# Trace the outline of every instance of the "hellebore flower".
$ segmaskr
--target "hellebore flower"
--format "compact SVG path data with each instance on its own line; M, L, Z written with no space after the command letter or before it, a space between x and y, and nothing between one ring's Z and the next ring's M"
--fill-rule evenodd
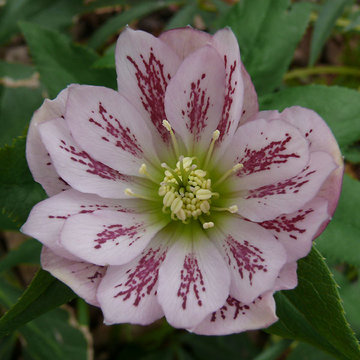
M333 135L323 120L314 111L295 106L284 110L259 112L256 92L242 63L236 38L230 29L219 30L214 36L189 28L171 30L156 38L149 34L127 28L119 37L116 49L116 63L119 91L94 86L72 85L62 91L54 101L46 100L33 117L28 134L27 159L34 178L42 185L50 197L33 208L21 231L44 243L41 261L43 268L67 284L89 303L101 307L107 324L126 322L148 324L164 316L171 325L201 334L224 334L265 327L277 320L273 292L293 288L297 285L296 261L310 251L313 239L324 229L334 211L340 191L343 167L341 155Z

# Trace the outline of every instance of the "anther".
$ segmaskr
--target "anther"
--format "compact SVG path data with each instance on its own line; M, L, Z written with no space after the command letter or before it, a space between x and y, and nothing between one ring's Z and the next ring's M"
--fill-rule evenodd
M140 167L138 171L139 171L139 174L144 175L145 175L153 182L157 184L159 182L154 178L153 178L147 170L147 167L145 163L143 163Z
M212 140L209 147L204 163L203 168L207 168L209 162L212 154L213 153L214 145L216 141L219 137L220 136L220 132L219 130L215 130L212 135Z
M177 213L180 211L183 205L183 201L179 198L178 197L176 198L172 201L171 206L170 208L172 212L176 214Z
M207 229L212 228L214 227L214 223L212 222L206 222L202 224L203 228L203 229Z
M216 211L227 211L231 213L237 213L238 211L238 207L237 205L233 205L227 208L225 208L215 207L216 206L211 207L211 210Z
M212 194L212 192L210 190L206 189L200 189L198 190L197 190L196 194L196 198L200 200L207 200L211 198Z
M169 132L171 136L173 146L174 150L176 156L179 157L179 147L173 130L170 124L167 120L163 120L162 124Z
M166 163L162 163L161 166L162 167L164 168L173 176L180 186L182 185L182 181L181 180L174 170L169 167Z
M240 163L239 163L235 165L232 168L226 172L225 173L220 179L218 179L214 185L215 186L219 185L222 182L231 175L235 173L244 167L244 165Z
M146 200L153 201L157 201L159 200L151 197L148 197L148 196L135 193L129 188L126 188L124 191L125 194L129 196L135 197Z

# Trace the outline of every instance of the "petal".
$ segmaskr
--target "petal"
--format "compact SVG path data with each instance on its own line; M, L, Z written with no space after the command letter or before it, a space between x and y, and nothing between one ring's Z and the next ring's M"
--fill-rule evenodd
M243 220L236 216L223 216L219 217L215 228L208 231L208 235L222 254L229 268L231 276L231 280L230 295L240 301L248 304L255 299L261 294L272 289L280 271L286 262L286 253L284 247L274 237L270 232L262 228L257 224Z
M258 99L256 91L250 76L242 63L241 72L242 78L244 86L244 96L242 112L240 120L238 125L242 125L249 121L253 120L256 116L259 110Z
M285 265L281 270L279 275L275 283L274 289L275 291L282 290L288 290L293 289L298 285L297 270L297 264L296 262L286 263Z
M75 189L83 192L94 193L103 197L116 198L121 198L128 197L124 194L124 190L129 187L129 182L133 187L132 178L122 174L115 170L96 160L78 146L75 142L66 126L65 120L57 119L41 124L40 129L42 140L48 151L58 174Z
M169 83L165 97L165 109L168 120L173 127L175 131L182 139L187 149L189 154L194 154L194 148L201 149L208 146L211 140L213 131L215 131L221 118L224 101L225 87L225 72L223 59L219 55L217 51L208 45L191 54L183 61L176 74Z
M106 271L105 267L94 265L89 263L69 260L59 256L46 247L43 247L41 255L41 264L43 269L47 271L70 287L73 291L91 305L100 306L96 298L96 292L100 282Z
M163 311L157 300L157 293L159 268L166 258L169 238L173 235L165 230L160 231L140 255L130 262L122 266L110 266L106 274L99 287L97 297L104 315L106 324L122 323L126 322L136 324L146 325L151 323L160 318L164 315Z
M182 28L172 29L163 33L159 37L159 39L164 42L174 50L181 60L185 59L188 55L200 48L206 45L211 43L212 39L211 35L205 32L195 29L189 26Z
M243 164L243 168L238 171L231 179L233 188L238 189L252 189L277 182L286 179L299 173L307 164L309 160L308 142L295 127L279 120L268 121L259 119L250 122L240 127L235 134L229 146L230 151L223 155L217 167L222 167L222 173L228 170L233 166L239 163Z
M267 185L251 190L237 198L230 199L231 205L235 202L238 206L238 212L244 217L257 222L274 219L281 214L286 214L294 212L302 207L308 202L314 198L326 179L337 166L330 155L324 152L311 152L309 164L297 175L286 180L269 185Z
M226 335L251 330L265 328L278 320L275 311L275 303L272 292L262 295L250 304L244 304L234 298L229 296L224 305L217 311L208 316L205 320L196 327L190 330L195 333L201 335Z
M115 55L118 85L119 92L131 102L141 114L152 132L155 139L155 144L170 143L170 139L168 131L162 125L163 120L166 119L164 107L165 92L169 81L174 75L179 66L181 61L174 51L166 44L162 41L147 33L142 31L135 31L127 27L118 38Z
M146 158L156 160L156 153L152 143L152 137L142 117L128 101L116 91L104 87L96 86L74 85L69 88L69 94L66 109L66 113L65 118L72 135L77 143L91 156L95 158L111 168L128 175L138 175L139 168Z
M307 255L311 249L313 239L317 233L319 228L323 222L329 221L330 217L328 213L328 204L326 200L319 197L317 197L308 203L303 207L292 213L280 215L274 219L258 223L264 228L270 231L286 249L288 258L288 262L295 261Z
M219 308L224 303L229 292L230 276L225 263L220 254L208 239L202 230L198 229L193 226L193 233L184 233L177 240L168 252L167 256L159 271L158 300L164 311L167 320L172 326L180 328L191 328L195 326L209 314Z
M157 232L166 225L165 220L154 221L154 218L146 214L139 214L123 213L107 210L100 210L89 214L80 214L72 216L66 220L61 232L61 238L60 243L70 252L77 255L84 260L99 265L121 265L130 261L140 254Z
M45 121L62 117L65 112L65 104L67 97L68 89L65 89L53 100L46 99L42 105L34 114L31 120L27 136L26 152L26 156L29 167L35 181L41 184L49 196L56 194L70 187L66 182L59 177L53 165L47 150L46 149L41 140L38 128L40 124Z
M332 215L335 210L341 191L341 186L344 168L344 164L342 156L336 140L330 129L322 118L317 113L312 110L297 106L296 106L285 109L281 114L281 118L295 126L301 131L308 140L310 144L310 151L324 151L330 153L338 167L331 175L330 177L323 186L319 195L328 200L329 204L329 214Z
M102 198L96 195L88 194L84 194L71 189L60 193L35 205L31 211L26 223L22 226L21 231L26 234L35 238L51 249L56 254L71 260L80 260L78 257L70 253L59 244L61 230L66 220L73 215L91 213L98 210L105 209L110 209L114 211L131 213L144 210L149 202L141 201L136 199L120 200L112 200Z
M224 61L224 65L226 73L225 86L225 98L222 111L221 119L217 127L220 132L220 136L216 143L217 147L221 144L222 145L221 149L225 149L226 144L230 141L238 126L242 110L244 93L244 86L241 74L241 67L240 52L237 40L230 28L226 28L216 32L212 39L212 44L219 53L221 57ZM218 149L218 157L223 152Z

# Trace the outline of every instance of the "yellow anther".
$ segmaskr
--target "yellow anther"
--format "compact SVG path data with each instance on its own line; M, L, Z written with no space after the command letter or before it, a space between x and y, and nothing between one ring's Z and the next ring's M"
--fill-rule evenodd
M240 163L239 163L235 165L232 168L226 172L225 173L220 179L218 179L214 185L214 186L218 185L231 175L235 173L244 167L244 165Z
M207 222L203 223L203 229L207 229L212 228L214 227L214 223L212 222Z
M211 198L212 194L212 192L210 190L206 189L200 189L198 190L197 190L196 194L196 198L200 200L207 200Z
M162 125L167 129L165 130L169 131L171 137L174 150L176 156L179 157L179 147L173 130L170 124L167 120L163 120Z
M195 175L198 177L205 177L207 173L207 172L203 170L198 169L194 171Z
M219 137L220 135L220 131L218 130L215 130L213 133L212 138L215 142Z
M238 211L238 207L237 205L233 205L231 206L230 206L228 210L229 210L230 213L237 213Z
M126 188L124 191L125 194L129 196L135 196L135 194L130 188Z
M200 205L200 208L203 213L208 213L210 209L210 205L208 201L204 200L206 201L202 201Z
M163 199L163 202L164 206L169 207L170 207L175 198L175 196L174 192L168 191L165 195Z
M158 195L160 196L164 196L167 192L167 190L166 186L162 185L162 187L161 185L158 191Z
M171 207L170 208L172 212L176 214L177 213L179 212L183 205L183 201L179 198L177 198L179 197L175 198L171 204Z
M180 220L185 221L186 219L186 214L184 210L182 209L180 209L176 214L176 215Z
M139 171L139 174L144 175L145 175L153 182L157 184L158 182L155 178L151 176L149 172L147 171L147 167L145 163L143 163L140 167L138 171Z

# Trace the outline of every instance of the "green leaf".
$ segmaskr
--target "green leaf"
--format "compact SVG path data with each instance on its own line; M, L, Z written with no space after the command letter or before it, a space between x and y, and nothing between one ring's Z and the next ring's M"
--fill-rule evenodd
M25 341L22 341L23 353L25 359L29 359L48 360L50 353L53 360L74 360L87 359L88 347L87 338L83 332L74 322L74 319L70 319L70 315L68 311L61 309L56 309L41 316L18 329L18 331ZM0 278L0 303L7 308L13 305L21 294L21 290L10 284L2 278ZM0 339L0 345L6 344L11 341L16 341L16 337L13 332L12 335ZM0 346L0 356L4 349ZM1 356L2 360L6 358Z
M250 74L257 90L261 94L267 93L278 87L282 80L283 75L287 70L292 59L296 47L306 29L310 16L312 4L304 2L299 2L291 5L290 0L280 0L276 1L266 0L244 0L236 3L229 11L225 17L220 20L219 25L221 27L227 25L231 27L238 39L241 53L246 69Z
M26 142L25 138L19 138L13 141L12 146L6 146L0 150L0 205L2 213L6 214L11 219L19 226L23 224L27 218L29 212L34 205L45 198L45 193L40 185L35 183L28 168L25 156L25 146Z
M342 299L345 312L352 326L358 335L360 335L360 309L359 305L360 293L360 282L358 278L354 281L349 281L344 275L339 272L335 270L334 274L337 281L340 287L339 291Z
M331 0L327 0L322 6L320 11L319 16L315 24L312 38L311 42L309 64L311 66L313 66L321 51L335 24L336 20L340 17L349 1L350 0L339 0L335 1Z
M6 271L12 267L17 265L21 263L34 264L39 264L40 255L41 247L41 243L33 239L29 239L24 242L16 249L11 250L7 255L0 260L0 272Z
M96 69L92 68L93 63L100 57L97 54L88 48L71 43L65 36L55 31L47 29L35 24L22 22L20 25L30 49L36 68L40 74L40 79L48 91L51 98L55 97L62 89L73 83L96 85L102 85L112 88L116 88L116 75L114 70L110 69Z
M341 148L342 152L346 155L347 147L360 139L360 121L353 121L358 118L360 113L360 93L354 90L342 87L334 86L329 87L321 85L309 85L311 86L294 87L261 97L259 101L261 110L276 109L280 111L289 106L297 105L309 108L315 110L327 123L333 132Z
M336 285L332 275L319 252L314 247L311 252L306 258L302 259L298 263L298 275L299 285L293 290L280 292L276 294L277 314L280 320L271 327L266 330L271 333L276 334L286 338L294 339L306 342L322 349L342 359L349 359L354 360L360 358L360 350L359 345L344 316L344 312Z
M6 336L21 326L47 312L75 298L77 296L68 287L53 277L47 272L40 269L27 289L19 299L16 304L12 306L8 312L0 319L0 337Z
M194 17L198 10L198 7L196 2L192 3L190 1L190 3L184 6L178 11L175 14L170 20L167 24L164 30L168 30L173 29L179 27L183 27L188 25L192 25Z
M25 135L27 127L34 111L39 107L43 101L41 89L35 88L18 87L14 88L0 87L0 147L11 144L13 138L21 135Z
M86 337L80 328L74 327L73 320L70 323L70 315L66 310L61 309L57 309L45 314L18 330L26 341L23 351L25 357L31 359L48 360L51 353L51 360L84 360L88 359L88 345Z
M13 359L13 352L14 352L17 339L17 337L15 333L1 339L0 340L0 359L5 360L9 360Z
M124 11L108 20L104 25L97 29L88 42L88 46L92 48L96 49L100 47L113 35L119 32L121 28L130 23L134 20L145 16L153 12L167 7L172 4L179 2L175 0L155 0L150 2L146 1L143 1L138 4L134 5L129 9Z
M35 70L33 66L27 65L20 63L13 63L0 60L0 78L8 77L14 80L26 79L31 77L34 74Z
M284 339L283 339L271 345L271 346L266 348L261 354L257 356L254 360L275 360L279 359L286 349L288 349L292 342L292 341Z
M308 344L303 343L299 343L291 352L289 356L288 355L287 360L335 360L335 358L329 354L325 353L318 349Z
M2 8L0 8L0 43L4 43L9 40L11 36L19 32L18 21L30 20L33 22L46 26L50 26L55 29L63 29L71 24L73 18L82 8L82 0L74 0L70 1L66 0L8 0Z
M343 181L343 187L339 202L334 217L322 235L316 240L318 249L332 262L345 262L360 267L360 218L359 214L360 194L360 182L351 178L347 175L345 175Z
M115 69L115 50L116 44L113 44L109 46L109 47L105 52L103 56L96 61L93 65L93 67L98 68L111 68Z

